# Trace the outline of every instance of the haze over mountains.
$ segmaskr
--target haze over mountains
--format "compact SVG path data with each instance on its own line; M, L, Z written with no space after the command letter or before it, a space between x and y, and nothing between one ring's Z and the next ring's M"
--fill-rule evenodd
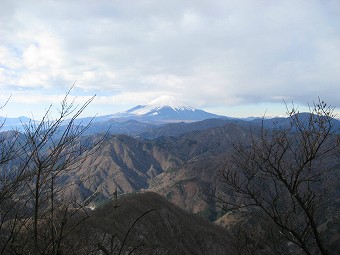
M97 129L99 123L106 128L112 126L114 130L118 126L125 126L129 124L129 121L133 120L144 123L151 124L159 124L179 122L193 122L213 118L225 118L227 117L218 115L194 108L190 106L187 106L177 100L171 96L164 95L144 105L138 105L124 112L116 113L110 115L82 118L77 119L75 123L86 124L91 121L95 124ZM28 123L30 119L26 117L12 118L7 118L1 117L0 120L5 121L3 128L3 130L7 130L19 128L23 124ZM136 126L137 122L131 122ZM113 132L118 134L119 132Z
M171 96L164 95L144 105L139 105L125 111L102 116L89 117L76 119L74 124L81 125L85 125L91 122L89 129L85 134L92 134L96 133L107 132L114 134L126 134L135 136L140 135L146 138L151 138L164 135L178 135L190 131L201 130L222 125L229 122L244 122L248 121L254 123L261 124L261 117L237 118L233 118L212 113L183 104ZM24 125L32 121L39 123L38 120L32 120L25 116L14 118L9 117L0 117L0 122L3 123L2 131L13 130L22 130ZM275 124L285 123L285 118L277 117L279 118L265 119L264 124L269 127ZM199 122L204 120L208 121Z

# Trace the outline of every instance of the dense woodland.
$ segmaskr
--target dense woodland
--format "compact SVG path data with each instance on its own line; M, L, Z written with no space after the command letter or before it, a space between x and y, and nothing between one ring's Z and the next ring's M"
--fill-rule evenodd
M68 93L61 104L58 118L51 118L49 109L41 122L31 122L24 124L22 130L2 131L0 137L0 254L340 254L340 186L339 182L340 150L339 122L334 114L334 108L320 100L311 107L309 113L299 113L295 107L287 107L288 118L273 120L262 119L251 122L236 120L208 120L188 125L182 123L163 126L136 135L114 134L108 129L103 133L103 129L96 133L90 122L79 122L79 116L93 99L78 108L68 101Z

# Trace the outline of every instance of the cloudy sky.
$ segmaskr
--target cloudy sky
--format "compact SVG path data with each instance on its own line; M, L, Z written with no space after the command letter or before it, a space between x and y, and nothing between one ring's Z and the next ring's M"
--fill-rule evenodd
M87 115L103 115L125 110L139 104L143 104L163 95L172 95L189 105L209 111L230 116L248 116L261 115L267 110L272 116L284 113L283 100L300 105L315 101L319 97L335 106L340 106L340 0L220 0L194 0L190 1L176 0L126 0L122 1L82 0L54 0L38 1L0 0L0 102L4 103L10 95L10 102L0 112L2 116L14 117L24 115L39 118L52 102L56 108L65 93L75 81L76 83L71 95L76 97L79 104L96 93L96 98L86 111Z

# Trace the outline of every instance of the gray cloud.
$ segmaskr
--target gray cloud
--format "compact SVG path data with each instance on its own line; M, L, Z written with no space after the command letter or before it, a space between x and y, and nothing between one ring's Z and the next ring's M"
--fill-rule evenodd
M0 91L35 89L47 95L60 93L77 79L77 87L83 94L98 93L103 97L118 98L128 104L154 96L165 93L175 95L196 106L216 107L269 102L280 102L284 99L303 104L319 96L335 105L340 105L340 100L334 92L339 88L340 74L340 5L338 1L178 1L32 1L5 1L0 2Z

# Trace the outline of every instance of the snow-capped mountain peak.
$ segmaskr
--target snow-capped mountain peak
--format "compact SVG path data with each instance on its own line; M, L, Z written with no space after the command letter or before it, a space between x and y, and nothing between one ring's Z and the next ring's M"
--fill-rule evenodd
M158 98L145 105L139 105L132 108L124 112L118 113L111 116L112 118L123 119L131 119L143 122L156 123L183 122L190 122L202 120L210 118L217 118L221 117L221 116L206 112L186 105L177 100L172 96L165 95Z
M151 102L144 106L137 107L133 109L130 110L133 110L128 112L131 114L140 115L144 115L150 113L154 115L157 115L156 111L161 109L164 108L170 108L174 110L175 111L182 111L184 110L195 111L194 107L186 106L177 100L172 96L165 95L151 101Z

